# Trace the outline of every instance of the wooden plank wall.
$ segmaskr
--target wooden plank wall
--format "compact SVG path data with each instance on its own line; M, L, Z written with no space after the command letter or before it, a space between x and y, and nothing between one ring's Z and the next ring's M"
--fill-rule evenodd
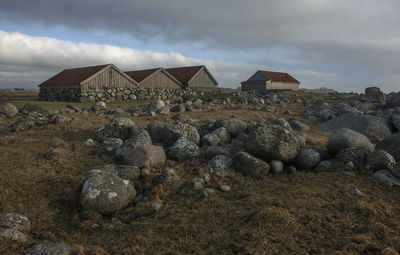
M147 79L140 82L140 87L155 88L170 88L177 89L182 87L179 85L173 80L164 73L162 72L158 72L158 73L154 75Z
M84 91L88 89L100 89L112 87L121 88L126 88L137 87L134 83L118 72L118 71L111 67L108 68L104 70L94 78L82 83L81 90Z
M207 72L204 69L200 71L200 72L189 84L189 88L194 87L216 87L216 85L212 79L210 77Z

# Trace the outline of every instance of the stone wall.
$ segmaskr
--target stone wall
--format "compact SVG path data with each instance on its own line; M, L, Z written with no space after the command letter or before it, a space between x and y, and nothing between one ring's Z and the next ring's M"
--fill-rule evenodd
M152 99L169 99L187 96L199 96L220 94L233 92L233 90L222 88L216 88L212 90L208 89L203 91L199 88L193 89L176 89L154 88L116 88L94 89L87 89L83 91L80 87L55 87L51 88L47 87L45 88L40 88L39 100L52 101L65 101L86 102L103 101L107 102L114 101L130 101Z

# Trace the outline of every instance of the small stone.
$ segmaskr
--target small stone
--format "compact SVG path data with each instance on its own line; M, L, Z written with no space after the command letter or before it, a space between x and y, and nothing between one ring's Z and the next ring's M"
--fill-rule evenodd
M275 174L283 172L284 166L282 162L277 160L273 160L269 162L270 167L270 171Z
M228 192L232 189L227 185L221 185L219 188L220 191L224 192Z
M348 177L355 177L356 175L354 172L345 170L343 170L339 173L343 176Z
M355 187L353 187L349 190L350 194L357 196L362 196L362 193Z
M286 170L289 174L293 174L296 173L297 169L296 171L296 167L292 166L288 166Z
M84 140L86 141L82 143L82 146L85 147L93 147L95 145L93 139L86 139L88 140Z
M162 206L161 203L157 202L153 202L151 205L151 208L155 211L159 211L160 210Z
M210 181L211 177L212 176L208 173L204 173L203 176L203 180L207 183Z
M100 225L96 223L95 223L91 225L91 228L94 229L100 228Z
M141 170L141 174L140 174L142 178L144 178L150 175L150 169L146 168L142 168Z
M0 226L0 236L10 239L14 241L23 242L27 242L27 237L21 232L13 229L5 228L1 228Z
M193 188L196 190L203 190L203 184L202 183L198 181L199 182L194 181L196 182L193 182Z

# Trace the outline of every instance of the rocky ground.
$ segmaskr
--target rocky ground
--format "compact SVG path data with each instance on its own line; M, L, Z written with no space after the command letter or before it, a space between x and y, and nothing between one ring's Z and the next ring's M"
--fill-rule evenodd
M73 104L20 100L3 100L0 109L0 254L316 254L398 254L400 250L400 132L400 93L384 94L377 88L367 88L364 94L334 94L324 95L298 91L279 94L260 95L250 92L210 98L183 98L169 101L99 102L93 105L80 103Z

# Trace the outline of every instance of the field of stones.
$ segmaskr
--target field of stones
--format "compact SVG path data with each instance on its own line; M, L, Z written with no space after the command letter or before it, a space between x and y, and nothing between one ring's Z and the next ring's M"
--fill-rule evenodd
M221 96L123 102L74 103L61 102L45 102L13 95L0 97L0 254L321 254L400 254L400 115L400 93L385 94L375 87L369 87L362 94L350 93L321 94L299 91L262 95L252 92L238 92Z

